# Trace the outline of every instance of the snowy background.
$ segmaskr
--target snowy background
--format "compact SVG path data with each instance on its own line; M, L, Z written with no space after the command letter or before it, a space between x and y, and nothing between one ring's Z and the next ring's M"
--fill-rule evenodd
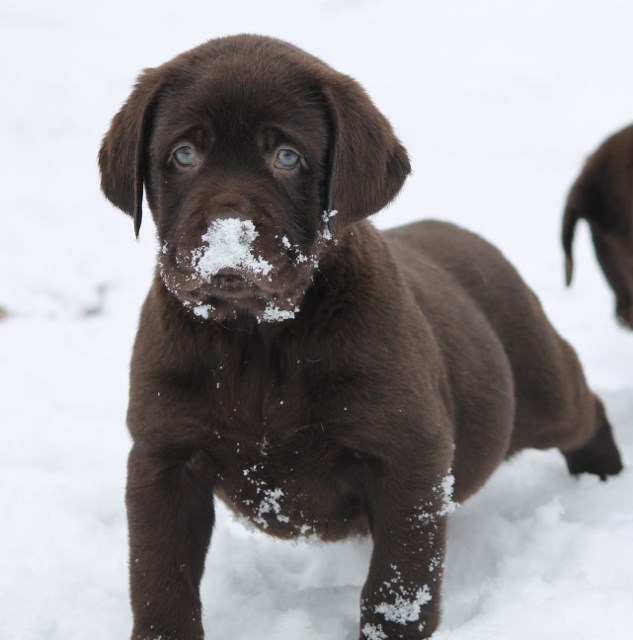
M212 37L241 32L265 33L291 41L359 80L393 124L412 157L414 172L397 202L375 219L381 228L428 216L453 220L486 236L502 248L539 296L556 327L577 348L592 386L604 396L628 469L609 483L569 477L558 452L527 453L501 468L484 490L456 512L451 521L443 620L437 640L629 639L633 630L633 336L615 325L612 296L597 268L585 224L579 229L574 286L565 290L558 228L565 196L585 157L606 135L633 121L633 2L600 0L399 1L395 0L245 1L190 0L181 2L2 0L0 7L0 177L0 334L0 639L5 640L117 640L129 635L126 529L123 498L128 437L125 426L128 362L139 309L149 282L155 248L149 215L136 244L130 219L111 207L100 194L96 158L100 140L139 72ZM358 598L368 563L369 543L356 541L330 546L292 545L249 532L221 509L202 588L209 639L354 640L357 634Z

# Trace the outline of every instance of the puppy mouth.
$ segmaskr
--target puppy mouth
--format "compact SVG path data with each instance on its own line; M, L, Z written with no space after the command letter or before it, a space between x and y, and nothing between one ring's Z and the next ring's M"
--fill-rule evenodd
M210 227L208 232L202 235L203 244L191 248L181 245L164 244L159 259L160 275L168 290L180 300L184 307L200 318L221 320L235 318L241 315L253 316L260 322L278 322L293 318L299 310L297 304L309 280L305 278L305 264L292 258L292 247L288 247L279 235L262 244L258 240L260 235L249 221L228 219Z
M213 221L204 233L197 237L195 243L164 243L159 258L160 275L168 290L178 298L185 307L204 319L218 319L236 317L243 314L254 316L259 322L277 322L293 318L299 310L299 304L311 282L313 271L317 268L321 251L329 240L325 233L319 235L313 249L307 255L280 230L258 227L248 218L233 216L218 218Z
M233 299L256 297L264 297L265 294L261 288L255 281L244 274L230 269L223 269L212 277L202 283L197 287L189 292L194 299L203 299L211 297L229 297Z
M263 256L263 248L258 240L260 234L251 220L238 217L225 217L214 220L194 244L184 243L164 243L160 257L161 275L170 289L180 298L201 300L209 296L235 296L258 295L267 282L271 283L279 268Z
M210 319L218 320L235 318L243 314L254 317L258 322L275 323L294 318L299 309L297 302L298 292L278 292L265 290L254 281L241 274L227 273L217 273L210 281L201 284L195 288L185 291L181 288L177 295L183 305L195 315L205 320Z

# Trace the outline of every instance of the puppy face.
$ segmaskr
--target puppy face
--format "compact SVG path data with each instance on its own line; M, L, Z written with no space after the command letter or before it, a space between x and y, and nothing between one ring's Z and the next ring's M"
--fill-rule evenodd
M134 92L114 120L100 151L103 191L112 202L134 217L137 230L140 225L143 184L156 224L159 243L159 271L166 288L199 318L220 320L248 315L265 322L286 320L295 316L323 252L344 227L380 209L394 197L411 168L405 152L386 121L356 82L290 45L263 37L237 36L207 43L142 76Z
M150 151L148 188L161 245L160 264L162 277L169 290L201 317L225 318L245 314L267 321L291 318L297 310L327 240L322 218L326 207L326 168L330 134L323 100L309 82L286 73L259 78L248 68L240 68L235 75L224 72L207 77L203 75L188 85L176 85L157 107Z

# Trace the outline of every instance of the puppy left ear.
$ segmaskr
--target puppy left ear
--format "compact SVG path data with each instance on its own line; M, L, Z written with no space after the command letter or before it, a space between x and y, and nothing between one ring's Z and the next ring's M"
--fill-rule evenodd
M162 85L161 80L162 75L155 69L146 69L139 78L133 91L126 102L113 119L109 130L104 137L99 153L99 163L101 174L101 187L106 197L117 207L134 218L135 235L138 237L142 216L143 183L151 118L152 107Z
M323 91L328 104L333 128L329 162L328 208L337 210L338 214L330 220L335 230L379 211L396 196L411 170L409 159L405 149L396 137L389 122L377 109L361 86L350 77L338 74L334 77L328 78Z

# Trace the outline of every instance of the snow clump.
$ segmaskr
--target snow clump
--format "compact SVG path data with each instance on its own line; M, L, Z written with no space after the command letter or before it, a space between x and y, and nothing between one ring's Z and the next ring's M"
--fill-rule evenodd
M388 621L400 624L405 624L419 620L422 606L430 602L432 598L428 586L424 584L423 588L418 589L413 599L407 599L400 594L396 594L395 603L391 604L384 602L375 607L375 613L381 614Z
M206 232L201 238L206 246L192 250L192 264L195 272L203 278L208 279L215 275L223 268L231 268L256 274L268 275L273 268L271 264L260 256L255 256L252 249L253 242L259 235L252 221L235 218L226 218L213 221Z

